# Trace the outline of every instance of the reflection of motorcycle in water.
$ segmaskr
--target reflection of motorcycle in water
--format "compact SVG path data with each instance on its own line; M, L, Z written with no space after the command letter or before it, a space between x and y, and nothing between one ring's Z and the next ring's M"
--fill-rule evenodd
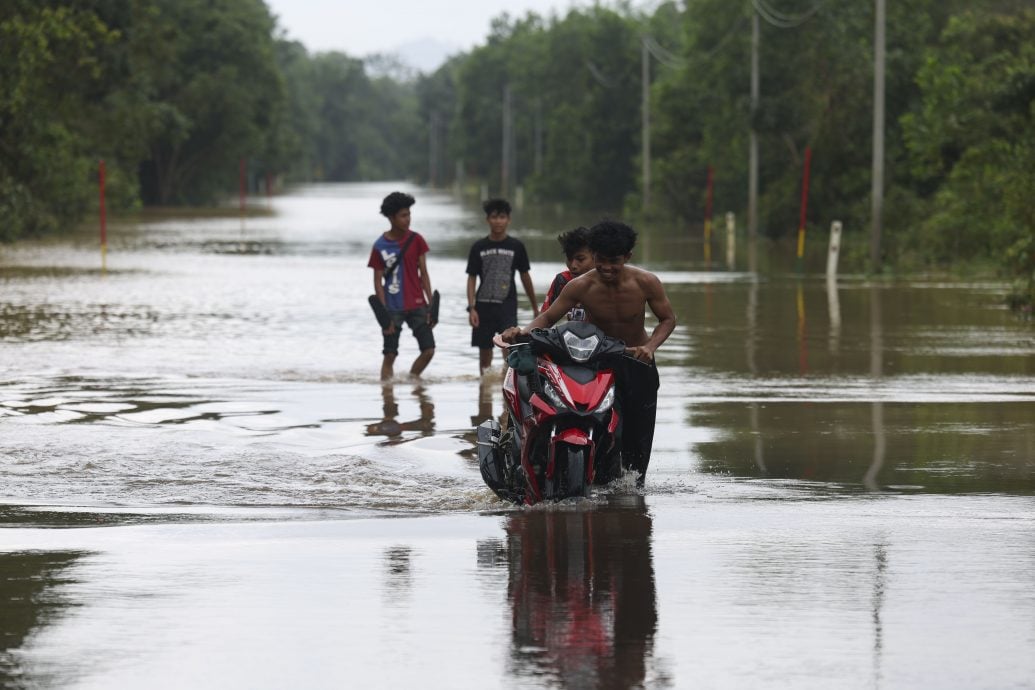
M484 481L500 497L520 504L588 495L589 485L607 483L620 475L620 413L616 407L616 376L613 365L625 352L624 342L608 336L590 323L570 322L547 329L532 329L527 342L509 346L509 368L502 383L505 405L510 421L506 429L493 420L485 420L478 428L479 464Z
M654 576L651 551L651 520L641 496L610 496L607 506L580 511L523 511L510 516L507 523L506 563L509 575L509 597L513 615L511 656L515 675L530 677L552 674L566 687L619 688L638 687L644 683L657 625Z

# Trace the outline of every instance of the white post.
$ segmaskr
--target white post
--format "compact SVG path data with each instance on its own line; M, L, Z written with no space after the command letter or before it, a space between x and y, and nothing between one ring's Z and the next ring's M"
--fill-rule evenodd
M725 213L726 231L726 261L728 270L733 270L735 266L735 215L731 212Z
M841 221L833 221L831 226L826 273L828 279L836 278L838 269L838 262L841 239L842 227Z
M828 310L830 322L829 335L829 351L835 355L839 349L841 326L841 319L839 299L837 273L842 225L841 221L833 221L831 227L826 274L826 287L828 302Z
M522 185L517 185L515 191L515 208L519 210L523 209L524 205L524 191Z

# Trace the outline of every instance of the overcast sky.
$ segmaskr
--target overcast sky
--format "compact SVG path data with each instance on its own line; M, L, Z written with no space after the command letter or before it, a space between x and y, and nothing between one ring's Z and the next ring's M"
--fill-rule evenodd
M280 27L286 31L289 38L300 41L312 52L337 50L358 57L378 52L393 52L397 47L429 39L453 48L453 52L465 51L485 41L493 18L506 11L512 16L524 16L528 10L547 16L552 9L563 15L570 7L586 5L578 0L447 0L439 2L432 0L266 0Z

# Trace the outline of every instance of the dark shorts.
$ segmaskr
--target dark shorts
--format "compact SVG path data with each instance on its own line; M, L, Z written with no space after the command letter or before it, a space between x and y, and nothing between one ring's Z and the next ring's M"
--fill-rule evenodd
M428 307L424 306L412 310L401 312L388 312L395 326L395 331L390 335L383 334L383 354L398 354L398 350L401 331L404 323L409 327L418 343L419 350L422 352L426 350L435 348L435 342L433 332L427 321Z
M622 460L625 467L633 469L643 475L646 471L650 458L656 421L657 397L660 384L656 362L642 363L624 356L616 368L619 404L622 414Z
M480 349L489 349L493 348L492 337L506 329L517 325L517 313L516 304L506 305L500 303L478 302L475 307L479 317L479 326L472 329L471 345Z

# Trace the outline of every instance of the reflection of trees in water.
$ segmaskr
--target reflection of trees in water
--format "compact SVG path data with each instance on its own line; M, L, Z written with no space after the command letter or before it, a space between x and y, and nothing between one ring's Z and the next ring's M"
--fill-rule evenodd
M876 400L871 403L871 413L873 433L873 447L871 463L864 476L863 482L868 490L879 490L879 475L884 463L886 445L883 402ZM871 300L870 323L871 360L870 375L875 383L883 377L884 348L880 289L876 286L870 288Z
M17 552L0 554L0 653L0 688L24 688L44 685L21 665L17 651L22 648L30 634L52 622L71 604L62 597L58 589L74 582L65 571L85 554L77 552Z
M865 329L866 338L854 334L846 351L841 342L842 320L836 282L826 282L829 317L828 351L838 357L849 354L852 362L849 373L865 361L865 378L858 383L846 381L849 391L856 395L872 389L870 400L829 401L783 399L783 388L794 397L797 385L780 383L758 394L775 398L727 403L687 403L697 419L706 419L719 432L714 439L694 446L701 471L724 476L758 477L827 482L835 492L848 487L873 491L922 491L950 493L980 491L1035 492L1035 475L1026 461L1035 438L1030 406L961 401L951 404L901 401L883 391L895 391L899 384L886 382L888 369L901 367L899 350L909 351L901 331L903 294L878 283L852 293L852 327ZM763 381L767 365L757 359L759 334L773 331L774 326L757 323L764 311L759 306L754 283L748 287L745 338L746 363L738 366ZM799 364L817 353L799 349ZM815 385L836 391L837 382L820 381ZM834 357L825 367L840 361ZM799 320L799 343L803 337ZM799 379L807 388L812 383Z
M512 609L512 637L511 658L514 674L526 677L554 676L564 687L623 688L643 685L658 623L651 546L651 520L641 496L612 497L608 506L582 510L540 510L515 512L507 520L506 566L508 571L508 596ZM479 564L489 566L499 562L482 556L491 550L481 547Z
M399 408L395 394L394 385L390 383L382 384L383 412L383 420L366 426L366 436L385 436L389 438L383 444L390 445L403 441L403 432L416 431L421 437L433 435L435 430L434 404L423 385L415 385L412 392L419 407L419 417L406 421L399 421Z

